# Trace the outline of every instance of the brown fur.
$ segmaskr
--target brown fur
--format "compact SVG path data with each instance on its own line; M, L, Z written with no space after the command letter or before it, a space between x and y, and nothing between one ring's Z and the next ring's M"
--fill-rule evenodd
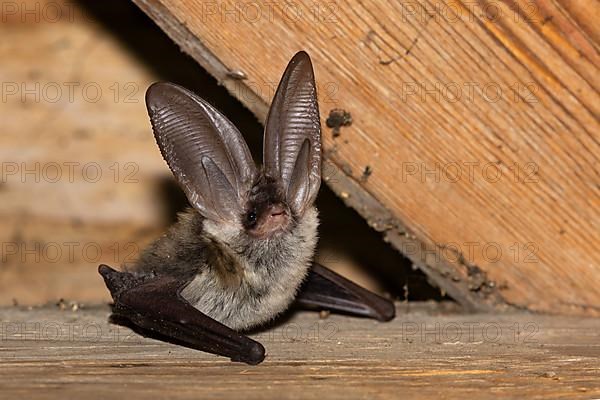
M253 327L268 321L286 309L293 300L300 285L306 275L312 259L317 240L318 217L315 207L309 207L302 216L291 216L288 224L263 238L257 238L243 222L245 214L237 221L214 221L203 218L196 210L190 209L180 215L177 223L165 234L146 249L132 270L135 274L154 275L165 274L175 276L188 283L181 293L196 308L215 319L235 329L243 329ZM259 186L272 184L259 178L255 187L262 189L249 194L247 209L269 211L265 205L280 201L280 192Z

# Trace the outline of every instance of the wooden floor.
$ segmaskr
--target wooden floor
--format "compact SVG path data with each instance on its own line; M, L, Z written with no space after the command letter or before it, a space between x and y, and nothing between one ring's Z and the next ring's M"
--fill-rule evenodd
M138 336L126 328L107 323L109 308L105 306L74 308L68 305L62 307L52 306L31 309L1 308L0 355L0 392L2 398L109 398L119 392L129 400L156 394L177 398L320 398L416 398L420 399L465 398L544 398L592 399L600 397L600 319L539 316L525 313L506 315L466 315L448 307L420 304L398 306L399 317L388 323L332 315L321 319L317 313L296 313L283 322L255 335L267 348L268 356L264 363L254 367L231 362L225 359Z

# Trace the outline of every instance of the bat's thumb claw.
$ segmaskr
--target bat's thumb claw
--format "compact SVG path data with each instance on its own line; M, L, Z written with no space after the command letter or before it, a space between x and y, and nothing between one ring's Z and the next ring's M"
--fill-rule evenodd
M100 264L102 265L99 265L98 270L99 274L103 276L106 279L111 273L115 273L119 272L110 267L104 264Z
M123 290L129 289L137 284L137 280L129 273L125 272L120 272L106 265L101 264L98 269L99 274L103 277L104 281L112 296L116 302L117 298Z

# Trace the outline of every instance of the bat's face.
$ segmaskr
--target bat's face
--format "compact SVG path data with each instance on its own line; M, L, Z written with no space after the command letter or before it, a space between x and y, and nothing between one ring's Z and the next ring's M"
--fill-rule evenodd
M262 176L260 177L251 190L244 214L242 216L242 224L247 234L252 237L259 239L268 239L280 233L289 231L292 221L292 213L290 208L285 201L280 185L275 180Z
M163 156L192 205L206 220L206 224L223 233L219 236L233 238L243 230L249 239L266 239L291 233L303 218L307 209L312 207L321 183L321 141L320 122L313 68L307 53L298 52L290 62L283 75L272 102L266 122L263 145L263 170L257 167L241 134L227 118L206 101L182 87L167 83L153 84L146 93L146 101L156 140Z

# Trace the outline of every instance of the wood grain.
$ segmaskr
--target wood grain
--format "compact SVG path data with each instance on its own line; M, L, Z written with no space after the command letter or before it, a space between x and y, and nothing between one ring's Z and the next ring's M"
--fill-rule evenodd
M389 323L335 316L320 320L317 313L299 313L282 323L253 335L266 346L268 355L264 363L255 367L234 363L215 356L137 336L127 328L108 324L108 306L74 310L50 307L29 309L1 308L0 355L0 386L3 398L31 398L39 399L83 397L91 399L119 396L131 399L146 398L150 395L173 398L240 398L257 399L332 398L396 399L400 394L407 399L462 399L475 396L479 399L513 398L546 399L553 398L588 399L600 397L600 320L580 317L552 317L518 313L502 315L456 314L440 307L416 303L398 309L399 317Z
M187 56L133 3L117 0L72 2L68 0L30 0L23 2L7 2L0 6L0 60L0 221L0 305L9 305L15 302L24 305L42 304L64 298L90 303L110 300L110 296L97 271L99 262L117 266L134 261L147 244L163 232L186 205L185 197L178 188L155 143L144 102L145 89L154 81L175 81L197 91L205 90L204 97L225 113L259 149L262 128L253 115L234 99L201 67ZM380 239L353 210L347 209L334 194L324 190L319 199L322 220L318 257L320 261L373 290L391 292L402 297L402 287L408 279L411 299L436 297L438 291L429 285L421 272L409 270L409 263ZM377 271L386 271L389 277L382 286ZM404 265L403 273L398 273L398 265Z
M412 259L437 284L465 306L478 310L503 309L508 305L546 312L600 315L600 190L598 166L600 124L598 31L594 19L598 14L597 4L539 0L412 2L326 2L297 1L283 5L265 2L133 0L183 48L263 120L276 82L290 57L298 50L308 50L315 64L323 123L332 109L341 108L352 114L352 126L343 127L338 138L326 129L324 137L329 185L350 205L356 209L397 248ZM242 80L232 71L242 71L248 79ZM372 173L366 180L363 173L368 166Z

